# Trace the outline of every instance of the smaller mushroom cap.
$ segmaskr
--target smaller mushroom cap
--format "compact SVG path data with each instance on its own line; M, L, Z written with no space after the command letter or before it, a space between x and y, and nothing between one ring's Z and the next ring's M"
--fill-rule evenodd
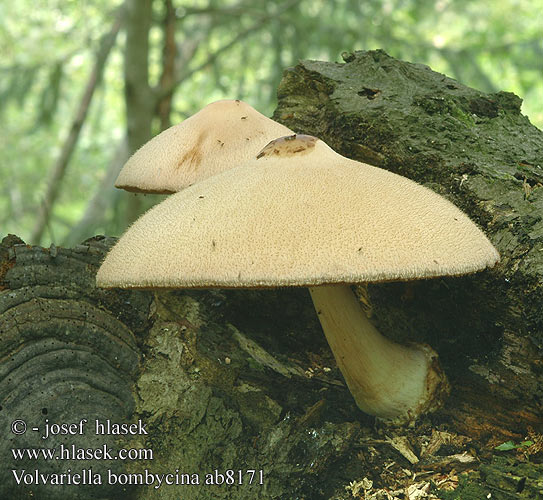
M114 186L130 191L152 193L170 193L177 192L192 184L251 159L272 139L292 133L290 129L266 117L241 100L222 100L210 104L179 124L171 127L156 136L144 145L130 157L119 174Z
M336 153L323 142L311 136L292 136L273 141L253 160L194 185L170 197L145 214L129 228L109 253L97 274L97 285L105 287L145 288L310 286L319 284L403 280L470 273L495 264L500 255L479 228L457 207L434 192L406 178L382 169L348 159Z

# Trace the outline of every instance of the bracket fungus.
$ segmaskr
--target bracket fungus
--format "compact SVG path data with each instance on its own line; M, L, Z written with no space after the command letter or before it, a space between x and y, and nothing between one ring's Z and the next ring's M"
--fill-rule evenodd
M272 141L251 161L203 181L170 197L144 215L126 232L107 256L97 275L97 285L104 287L150 288L267 287L305 286L309 288L325 334L346 382L360 409L381 418L408 421L439 407L449 388L434 351L426 345L401 345L384 338L367 318L349 284L429 278L467 274L495 265L500 255L479 228L458 208L438 194L406 178L382 169L348 159L336 153L322 141L310 136L294 135Z
M18 456L13 453L14 448L40 450L44 447L82 450L107 448L114 456L123 444L113 435L100 435L88 431L93 421L128 422L134 414L134 385L139 371L141 355L135 340L133 326L144 324L147 317L147 299L137 294L124 294L122 299L95 289L93 285L95 271L112 241L107 238L92 238L72 249L32 246L9 234L0 243L0 428L2 435L0 442L0 499L31 498L45 500L71 499L126 498L127 486L106 481L94 482L94 478L106 477L109 472L117 475L126 473L125 460L100 460L98 455L80 460L79 451L65 454L62 460L43 460L37 465L31 456ZM70 470L74 471L74 482L77 476L88 478L76 483L70 482ZM76 421L78 432L66 433L66 427L74 429ZM44 480L27 481L39 473Z
M115 183L115 187L135 192L166 194L177 192L194 183L250 160L271 140L281 136L293 133L290 129L261 114L245 102L238 100L220 100L208 105L198 112L182 122L165 130L145 144L131 156L122 169Z

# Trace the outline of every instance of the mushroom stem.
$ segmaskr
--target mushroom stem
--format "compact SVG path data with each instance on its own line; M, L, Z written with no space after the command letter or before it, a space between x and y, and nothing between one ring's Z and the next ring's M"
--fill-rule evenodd
M334 284L310 287L310 293L324 332L340 369L351 392L359 408L366 413L385 419L393 419L397 421L414 421L420 414L438 409L449 390L448 382L437 361L437 354L429 346L418 344L406 346L395 343L381 335L368 319L350 286Z

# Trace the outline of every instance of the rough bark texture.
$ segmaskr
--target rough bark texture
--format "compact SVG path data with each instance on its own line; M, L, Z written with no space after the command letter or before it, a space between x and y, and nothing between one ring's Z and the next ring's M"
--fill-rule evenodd
M129 473L171 473L181 484L168 486L153 484L130 491L101 491L102 498L167 499L265 499L284 500L409 499L408 486L430 489L441 498L482 499L543 498L543 437L541 433L542 364L541 273L543 269L540 173L542 136L519 112L519 99L509 94L484 95L423 67L398 61L379 51L348 55L346 65L306 61L284 74L276 118L297 131L318 135L343 154L387 168L418 180L453 200L485 229L502 254L502 263L494 270L463 278L359 288L361 299L382 331L394 339L426 341L438 351L453 383L453 395L440 413L422 418L414 428L398 430L386 427L357 410L339 374L305 289L240 291L103 292L94 288L95 267L112 240L95 238L72 250L32 248L13 238L4 241L0 258L0 315L18 313L17 328L7 330L2 316L0 375L1 430L12 439L0 451L5 454L10 446L37 446L37 440L21 445L23 437L9 434L9 423L17 416L38 422L44 407L51 422L79 421L84 416L122 421L143 419L150 434L122 437L120 446L153 449L153 461L134 460L124 465ZM14 351L33 354L34 339L45 337L74 344L109 368L91 371L112 381L103 398L115 390L116 398L90 399L88 408L81 409L72 384L57 396L47 392L49 382L25 393L29 404L8 407L10 360ZM116 366L102 339L135 337L137 349L127 340L127 370ZM76 498L74 492L99 490L66 487L53 498ZM493 447L512 438L519 451L497 452ZM1 470L0 484L13 484L12 473ZM262 485L258 472L250 485L247 469L263 470ZM52 365L37 363L46 378ZM54 401L64 410L51 416ZM208 484L219 480L222 473L226 484ZM47 307L34 308L36 298Z
M0 243L0 430L2 437L0 451L0 498L36 498L43 499L120 497L128 489L114 485L71 487L48 485L17 485L12 470L47 474L92 469L94 473L107 474L107 468L119 474L125 466L120 462L89 460L14 459L10 448L58 448L63 444L70 452L72 444L81 449L108 446L113 452L117 449L116 436L97 435L93 430L95 421L129 422L134 410L133 386L139 369L140 353L133 335L146 328L149 300L144 295L130 292L107 292L94 287L94 276L98 265L112 241L98 237L72 249L32 247L10 235ZM77 423L87 418L82 435L61 434L42 439L46 432L46 424ZM28 430L21 435L15 435L11 426L17 420L25 421ZM18 423L15 432L23 425Z

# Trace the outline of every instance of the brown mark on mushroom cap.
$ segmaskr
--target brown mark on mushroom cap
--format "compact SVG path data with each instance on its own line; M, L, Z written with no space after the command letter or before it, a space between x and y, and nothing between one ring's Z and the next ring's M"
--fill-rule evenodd
M314 148L318 138L309 135L295 134L294 135L286 136L275 139L268 143L260 152L256 157L257 159L268 156L290 157L296 154L305 154Z
M194 144L190 149L185 152L177 164L177 168L181 168L183 165L187 171L196 170L200 164L202 160L203 155L202 150L202 146L208 134L207 130L202 130L199 134L197 139Z

